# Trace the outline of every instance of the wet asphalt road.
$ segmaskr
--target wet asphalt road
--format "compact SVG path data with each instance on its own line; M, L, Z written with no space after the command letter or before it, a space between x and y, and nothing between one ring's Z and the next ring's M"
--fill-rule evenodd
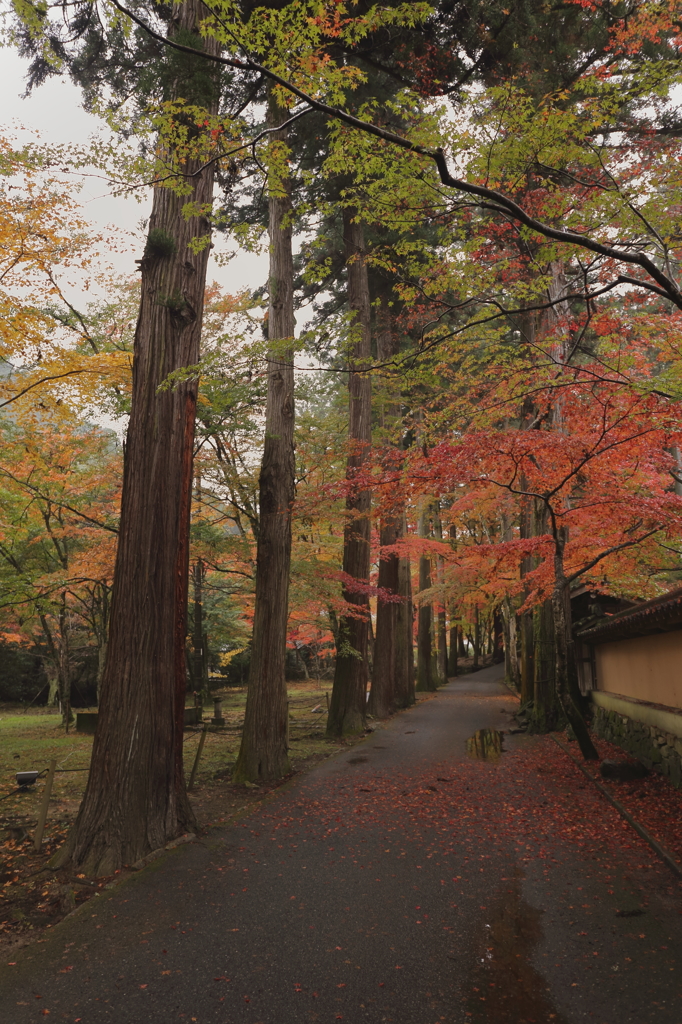
M49 932L44 940L13 955L17 966L0 965L0 1023L7 1024L62 1020L93 1024L172 1024L290 1024L308 1022L444 1024L682 1024L680 888L642 847L640 873L632 870L632 846L640 840L617 829L607 889L590 852L557 843L550 853L521 844L506 820L493 821L470 776L465 740L478 729L510 727L503 712L515 708L495 668L458 680L354 746L278 792L244 819L170 852L105 895L93 899ZM504 754L485 779L507 785L510 768ZM525 737L504 737L508 751L536 741ZM467 789L468 811L458 804L461 787Z

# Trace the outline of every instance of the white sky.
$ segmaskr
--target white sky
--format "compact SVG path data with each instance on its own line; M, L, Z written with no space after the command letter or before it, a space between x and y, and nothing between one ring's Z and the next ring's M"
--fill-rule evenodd
M38 131L40 140L46 143L86 143L91 136L103 132L102 122L82 109L79 90L67 80L55 79L40 87L27 99L20 98L25 89L26 63L12 50L0 50L0 95L2 99L0 131L18 141L36 141L34 132ZM120 252L111 254L111 262L118 273L133 275L137 269L134 262L142 253L142 237L138 230L140 221L148 217L151 206L150 194L141 202L131 198L109 196L106 183L94 178L84 178L79 198L85 219L96 229L102 230L113 226L125 241ZM267 256L241 252L226 266L218 266L212 261L209 267L208 281L216 280L228 292L234 293L245 287L255 288L263 284L267 275ZM218 251L237 248L217 236L215 240Z

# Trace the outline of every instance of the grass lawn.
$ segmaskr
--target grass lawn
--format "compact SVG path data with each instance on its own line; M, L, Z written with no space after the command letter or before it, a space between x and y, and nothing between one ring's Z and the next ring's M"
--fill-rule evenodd
M55 709L26 709L0 704L0 848L3 852L0 867L0 944L18 945L30 941L109 881L105 879L94 883L48 868L47 861L62 844L78 810L87 779L87 768L91 757L92 737L78 733L73 725L67 734ZM191 798L200 829L223 823L262 799L280 783L255 787L233 786L229 780L238 752L246 699L246 688L217 691L223 702L224 727L209 726ZM293 775L323 759L351 741L326 740L327 694L331 692L331 682L313 680L289 685L290 758ZM33 839L45 783L44 778L26 790L16 792L15 772L46 769L54 757L57 767L41 853L34 852ZM188 780L202 727L194 727L185 732L185 772ZM204 721L211 721L213 705L204 708Z

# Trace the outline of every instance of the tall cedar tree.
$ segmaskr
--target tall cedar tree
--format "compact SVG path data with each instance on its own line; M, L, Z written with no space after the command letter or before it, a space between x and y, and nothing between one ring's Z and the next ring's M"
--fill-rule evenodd
M433 650L432 645L432 606L430 602L424 601L419 604L418 611L417 675L417 691L433 691L437 689L437 683L434 677L432 659ZM431 562L430 555L422 553L419 559L419 586L420 592L429 590L432 584L431 575ZM430 510L426 508L421 511L419 522L419 536L426 539L430 534Z
M194 158L185 165L193 192L184 198L168 187L155 187L147 243L141 265L141 300L135 336L132 402L125 457L120 530L111 607L110 634L101 689L102 695L87 787L74 827L61 859L90 874L109 874L151 852L193 825L193 815L186 795L182 751L186 674L185 650L193 448L197 381L186 381L171 389L158 391L169 373L198 362L207 263L209 247L194 251L191 240L210 234L210 222L203 216L185 218L182 209L188 200L205 210L212 202L213 170ZM169 86L169 99L181 96L214 114L218 104L218 91L200 58L185 57L174 62L178 73ZM199 0L187 0L178 10L170 34L192 35L195 48L202 45L196 29L205 9Z
M255 610L245 719L240 750L233 777L234 782L273 780L285 775L289 769L286 739L287 696L285 678L286 643L291 552L291 511L295 488L293 348L289 346L281 350L275 345L268 355L268 383L264 448L259 479L259 518L257 545ZM273 343L294 337L294 267L293 263L290 182L288 176L276 169L270 180L269 215L270 254L268 338ZM271 90L268 109L269 126L279 125L285 114ZM286 132L274 133L275 144L286 142Z
M371 382L367 369L371 360L371 336L370 301L363 228L353 208L343 207L344 246L348 278L348 306L352 313L351 328L353 334L348 364L349 410L349 452L346 475L349 489L346 504L347 519L344 530L343 571L345 579L343 595L349 610L339 618L335 672L327 726L327 735L338 736L360 732L365 724L369 617L368 588L369 584L371 527L370 514L371 492L354 478L368 468L371 450Z
M379 598L377 602L375 639L371 689L367 709L369 714L377 718L385 718L397 707L404 707L413 702L412 686L412 608L407 606L407 595L401 595L401 562L405 562L395 550L395 545L404 535L404 504L399 498L382 511L379 532L380 552L378 574ZM378 288L379 293L375 317L376 354L379 365L387 363L397 355L399 339L393 323L394 317L386 281L382 279ZM400 394L394 377L389 375L383 380L384 396L376 405L375 412L380 428L389 435L393 434L401 419ZM387 472L395 467L394 451L389 449L383 462ZM383 599L383 594L401 596L401 601Z

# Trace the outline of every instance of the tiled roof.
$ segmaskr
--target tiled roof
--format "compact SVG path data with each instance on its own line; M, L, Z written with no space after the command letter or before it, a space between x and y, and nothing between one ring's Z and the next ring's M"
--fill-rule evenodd
M634 608L606 617L597 625L576 634L580 640L586 643L600 643L682 629L682 587L659 597L640 604Z

